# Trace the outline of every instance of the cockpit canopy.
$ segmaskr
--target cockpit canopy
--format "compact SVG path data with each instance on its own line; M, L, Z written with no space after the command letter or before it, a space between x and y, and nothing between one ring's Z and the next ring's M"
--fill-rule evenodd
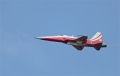
M49 37L70 37L74 38L76 37L65 35L55 35L53 36L41 36L45 38L46 37L46 38Z
M74 36L62 35L58 35L56 36L68 37L72 37Z

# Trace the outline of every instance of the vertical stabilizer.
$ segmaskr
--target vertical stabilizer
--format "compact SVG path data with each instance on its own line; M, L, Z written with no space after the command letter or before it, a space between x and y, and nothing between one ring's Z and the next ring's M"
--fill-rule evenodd
M93 42L95 43L93 44L102 43L103 43L102 34L101 32L97 32L90 40Z

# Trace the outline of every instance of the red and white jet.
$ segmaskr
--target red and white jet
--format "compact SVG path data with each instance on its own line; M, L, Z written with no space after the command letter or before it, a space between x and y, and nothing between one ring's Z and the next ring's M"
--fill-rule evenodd
M97 32L92 38L88 40L88 38L87 40L88 36L82 36L78 38L76 37L64 35L51 36L37 37L34 38L38 39L43 40L56 42L60 42L66 44L71 45L77 49L77 50L81 50L85 47L93 47L97 50L99 51L102 47L107 47L107 45L103 43L102 35L101 32Z

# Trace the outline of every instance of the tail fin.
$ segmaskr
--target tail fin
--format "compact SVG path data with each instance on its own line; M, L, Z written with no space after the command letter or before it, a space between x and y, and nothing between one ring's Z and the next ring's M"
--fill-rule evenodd
M101 32L98 32L90 39L93 43L94 41L94 44L103 43L102 34Z

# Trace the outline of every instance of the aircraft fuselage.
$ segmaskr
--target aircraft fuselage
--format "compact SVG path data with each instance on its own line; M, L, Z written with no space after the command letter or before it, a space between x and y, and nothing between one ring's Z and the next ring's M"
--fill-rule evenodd
M83 36L78 38L71 36L63 35L51 36L37 37L34 38L47 41L57 42L60 42L66 44L71 45L77 49L77 50L81 50L85 47L93 47L97 50L100 50L101 47L107 47L107 45L103 43L102 35L101 32L97 32L92 38L88 40L88 38L87 40L88 36Z

